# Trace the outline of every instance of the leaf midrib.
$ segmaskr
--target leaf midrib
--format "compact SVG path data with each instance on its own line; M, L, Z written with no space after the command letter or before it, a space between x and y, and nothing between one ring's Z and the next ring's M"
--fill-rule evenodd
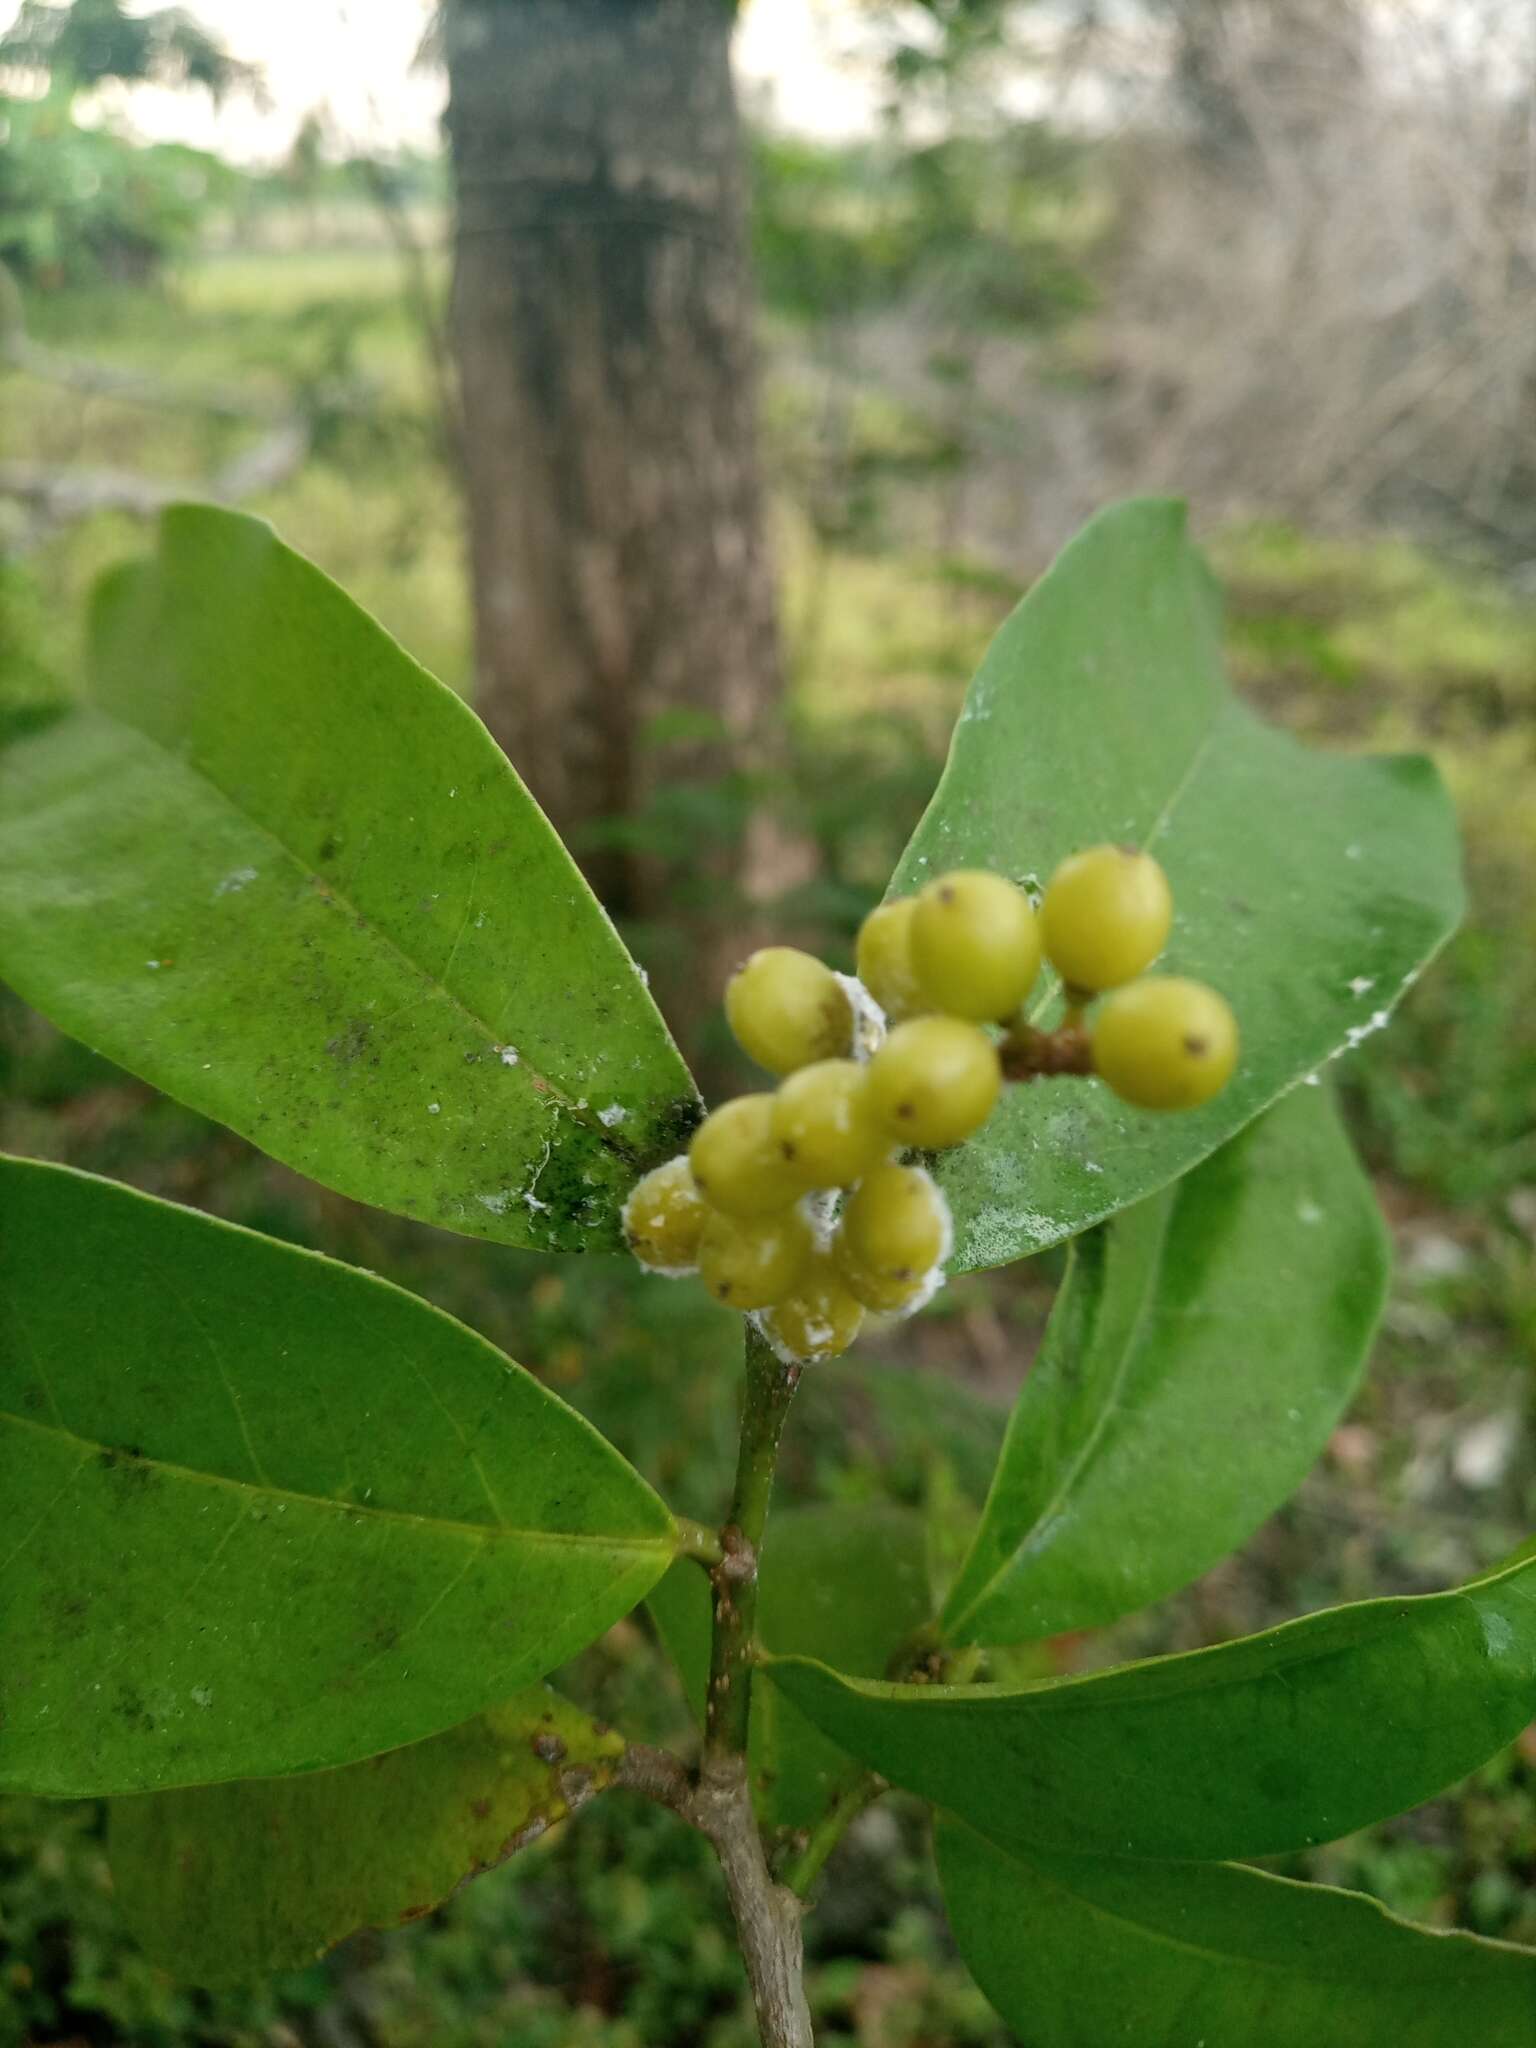
M497 1031L430 968L412 955L385 924L303 859L278 831L244 807L198 759L176 753L158 737L130 719L106 710L93 699L84 707L106 724L132 733L163 758L206 785L251 831L267 840L307 884L316 887L326 900L355 919L361 929L447 1000L452 1009L493 1047L499 1043ZM542 1089L576 1123L588 1129L606 1149L630 1166L637 1163L640 1153L589 1108L584 1109L558 1084L520 1055L513 1076L535 1099ZM463 935L463 925L450 950L450 965Z
M1261 1636L1238 1638L1238 1644L1273 1651L1273 1661L1259 1669L1225 1674L1213 1666L1234 1644L1221 1644L1086 1674L1042 1679L1012 1687L977 1684L916 1687L889 1681L857 1678L807 1656L768 1657L767 1664L801 1665L832 1679L837 1688L875 1703L921 1712L960 1702L982 1713L1005 1713L1017 1705L1032 1713L1089 1713L1173 1703L1190 1696L1255 1685L1300 1665L1317 1664L1377 1647L1393 1627L1426 1607L1447 1615L1461 1604L1480 1614L1476 1597L1492 1587L1516 1582L1526 1570L1536 1574L1536 1558L1480 1580L1433 1594L1386 1596L1344 1608L1322 1610L1322 1615L1352 1614L1366 1626L1352 1639L1291 1648L1292 1640L1317 1616L1301 1616ZM1110 1690L1109 1681L1125 1679L1139 1673L1142 1687ZM1156 1675L1176 1664L1181 1668L1174 1682L1160 1681Z
M1100 1444L1152 1318L1167 1245L1179 1199L1176 1191L1166 1202L1133 1322L1097 1416L1046 1506L1036 1513L1020 1538L961 1614L947 1624L949 1630L958 1630L974 1622L1019 1565L1025 1546L1058 1512L1086 1470ZM1002 1482L1008 1447L1006 1439L999 1461L998 1483ZM986 1525L987 1509L984 1505L980 1528ZM1072 1283L1070 1272L1062 1289Z
M595 1548L642 1557L661 1551L669 1555L676 1547L663 1535L647 1538L536 1529L500 1522L481 1525L363 1502L344 1501L274 1485L263 1486L217 1473L205 1472L168 1460L130 1452L121 1447L85 1437L67 1428L39 1422L0 1408L0 1422L67 1443L88 1457L95 1453L129 1461L136 1467L151 1469L181 1483L219 1489L247 1499L296 1504L341 1515L409 1525L489 1543L505 1540L561 1547Z
M1235 706L1218 700L1214 705L1210 721L1156 817L1136 844L1143 853L1150 852L1157 841L1165 833L1203 766L1219 733ZM1048 968L1045 985L1038 999L1030 1007L1027 1020L1038 1025L1062 989L1061 976Z

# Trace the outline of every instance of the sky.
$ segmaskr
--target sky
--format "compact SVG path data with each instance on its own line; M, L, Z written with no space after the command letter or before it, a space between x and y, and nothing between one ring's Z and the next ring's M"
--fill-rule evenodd
M413 60L430 8L429 0L186 0L192 12L222 38L233 54L261 65L272 105L264 111L239 98L214 111L204 94L145 88L103 94L103 110L146 138L183 140L245 162L270 162L283 156L304 114L324 102L332 109L334 146L340 151L435 145L444 89L440 76L413 70ZM766 102L777 124L824 136L847 135L869 125L874 103L868 70L850 57L860 42L852 0L748 0L735 44L736 73L744 91ZM0 30L15 20L19 0L0 0Z

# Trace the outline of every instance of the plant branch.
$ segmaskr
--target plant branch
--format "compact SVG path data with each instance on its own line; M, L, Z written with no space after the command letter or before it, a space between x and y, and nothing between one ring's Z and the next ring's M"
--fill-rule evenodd
M643 1745L630 1745L618 1767L616 1782L672 1810L706 1836L718 1857L742 1949L763 2048L815 2048L804 1988L800 1898L772 1879L752 1808L745 1756L735 1755L707 1759L696 1783L675 1755Z
M715 1596L705 1735L706 1760L745 1755L749 1722L751 1673L748 1653L756 1618L759 1551L762 1543L783 1427L801 1368L783 1363L749 1322L745 1350L745 1388L737 1472L728 1520L721 1531L722 1559L710 1572Z
M720 1863L747 1971L763 2048L815 2048L804 1990L800 1897L772 1877L753 1809L747 1757L753 1632L757 1607L758 1565L784 1422L799 1378L799 1367L784 1364L749 1323L746 1336L744 1397L737 1471L728 1519L717 1539L694 1523L681 1522L682 1552L708 1564L713 1593L712 1645L703 1760L696 1780L672 1754L642 1745L630 1746L617 1772L618 1782L669 1808L707 1836Z
M1093 1070L1090 1039L1081 1022L1081 1009L1073 1006L1059 1029L1049 1033L1027 1025L1011 1031L999 1046L1003 1074L1009 1081L1028 1081L1044 1076L1092 1074Z

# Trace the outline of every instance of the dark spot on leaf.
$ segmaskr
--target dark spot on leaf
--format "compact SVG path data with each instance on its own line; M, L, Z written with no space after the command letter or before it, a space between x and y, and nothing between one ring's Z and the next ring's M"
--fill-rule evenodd
M113 1712L137 1733L152 1734L156 1725L154 1717L149 1711L140 1695L130 1685L119 1688Z
M543 1761L551 1763L559 1763L567 1753L565 1744L559 1736L551 1732L541 1731L532 1738L533 1753Z
M328 832L319 849L319 860L328 861L335 859L340 851L340 841L336 834Z
M365 1050L372 1026L370 1020L363 1018L351 1020L345 1031L327 1041L326 1052L344 1063L350 1063L358 1059Z
M484 1796L471 1801L471 1813L474 1818L482 1821L489 1818L492 1810L492 1801Z
M686 1149L688 1141L703 1119L703 1108L696 1098L682 1097L667 1105L655 1118L655 1162L660 1162Z

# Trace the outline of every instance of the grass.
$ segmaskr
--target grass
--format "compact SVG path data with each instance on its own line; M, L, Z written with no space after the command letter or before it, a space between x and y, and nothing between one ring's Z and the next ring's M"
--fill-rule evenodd
M1394 539L1329 540L1270 523L1210 536L1232 602L1231 655L1243 688L1275 718L1335 746L1430 748L1449 775L1466 831L1473 916L1387 1032L1343 1067L1349 1109L1399 1239L1394 1295L1367 1389L1315 1475L1242 1554L1114 1638L1124 1654L1214 1640L1341 1597L1445 1584L1497 1559L1536 1524L1530 1373L1536 1334L1536 909L1528 880L1536 809L1536 611L1504 586ZM744 2048L750 2037L712 1871L683 1831L616 1796L416 1929L351 1942L330 1963L229 1998L187 1993L150 1971L120 1935L93 1808L0 1802L0 2039L130 2041L148 2048L347 2048L540 2048ZM479 1327L591 1415L687 1514L718 1516L729 1462L733 1387L719 1368L721 1320L694 1290L639 1287L620 1261L567 1270L395 1223L315 1189L69 1043L13 1004L0 1005L0 1144L119 1176L393 1275ZM188 381L233 381L273 397L338 378L372 394L364 417L332 415L307 468L257 506L455 688L470 688L469 624L455 494L437 451L428 377L386 253L299 250L281 257L220 256L155 294L40 303L33 327L51 345ZM788 718L795 772L774 796L822 847L822 870L782 910L841 947L924 803L967 676L1015 590L976 564L913 558L879 516L882 490L917 490L937 451L891 406L871 401L856 419L857 518L832 518L805 485L807 407L780 376L769 407L794 690ZM788 1497L920 1501L936 1483L975 1501L985 1486L1006 1400L1048 1310L1056 1269L1045 1259L1013 1274L958 1283L910 1330L894 1371L849 1366L810 1383L785 1448ZM1004 2040L949 1950L915 1813L895 1801L874 1809L849 1841L813 1930L812 1989L826 2037L881 2048ZM1362 1887L1423 1918L1536 1941L1536 1756L1521 1745L1430 1808L1285 1866ZM150 411L11 379L0 419L0 458L119 466L195 482L249 431L175 410ZM102 516L55 537L0 579L0 705L67 687L88 578L143 540L127 520ZM629 1623L584 1658L571 1684L614 1720L666 1734L682 1704L643 1625Z

